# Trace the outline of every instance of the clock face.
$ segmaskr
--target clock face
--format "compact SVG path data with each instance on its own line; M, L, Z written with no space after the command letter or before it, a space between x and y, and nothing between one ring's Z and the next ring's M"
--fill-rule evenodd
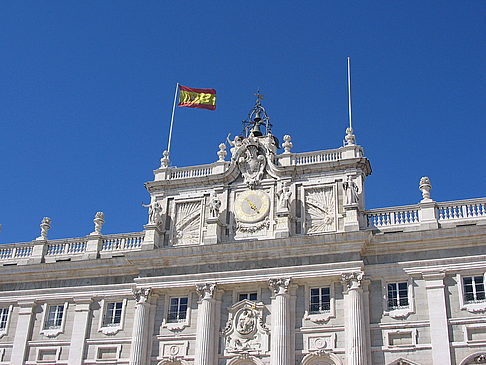
M266 217L269 211L270 205L270 200L268 196L265 192L257 190L246 190L238 195L235 201L235 215L238 220L242 222L248 223L252 223L257 222L261 220Z

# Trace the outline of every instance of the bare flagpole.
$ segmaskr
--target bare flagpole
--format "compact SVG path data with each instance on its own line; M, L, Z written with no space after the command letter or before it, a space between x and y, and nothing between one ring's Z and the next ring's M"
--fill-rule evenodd
M176 87L174 97L172 112L171 119L169 134L168 141L168 146L167 150L169 156L170 153L171 141L172 136L173 124L174 117L176 104L177 94L179 87L179 83L176 83Z
M351 85L350 64L350 57L347 57L347 72L348 94L348 108L349 122L349 126L346 130L346 134L345 141L346 145L354 145L355 143L355 137L353 133L354 132L352 126L352 113L351 92Z
M352 114L351 95L351 85L350 66L350 57L347 57L347 67L348 73L347 71L348 85L348 101L349 121L349 127L351 130L351 134L352 132Z

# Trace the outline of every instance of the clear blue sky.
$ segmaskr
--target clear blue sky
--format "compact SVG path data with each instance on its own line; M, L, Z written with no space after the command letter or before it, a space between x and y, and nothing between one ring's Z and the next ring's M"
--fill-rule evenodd
M77 1L0 1L0 172L0 243L28 241L38 236L40 220L47 215L54 221L49 238L79 237L92 232L95 211L106 212L105 233L141 231L146 221L146 210L139 205L150 200L143 183L152 179L167 140L175 82L191 87L217 89L217 111L180 108L176 111L172 154L174 166L210 163L217 159L216 151L228 132L236 135L254 102L254 93L259 87L265 96L264 104L274 125L274 134L281 139L284 134L291 134L296 152L340 147L347 123L346 56L352 59L353 119L357 137L372 165L373 171L366 184L367 208L413 204L419 201L418 183L421 176L428 175L433 185L432 198L442 201L486 196L485 127L486 2L482 0L458 1Z

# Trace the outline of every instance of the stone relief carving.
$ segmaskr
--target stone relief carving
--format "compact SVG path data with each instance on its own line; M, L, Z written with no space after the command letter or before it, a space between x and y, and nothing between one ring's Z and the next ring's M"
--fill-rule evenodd
M306 227L307 233L318 233L334 231L336 230L335 204L335 196L333 187L326 187L322 188L314 188L306 189L305 194Z
M266 165L266 159L262 150L255 144L251 144L249 137L243 141L248 143L246 143L246 147L239 155L237 162L239 169L243 176L244 180L248 187L252 189L259 184L263 176Z
M200 236L201 201L192 201L190 202L181 202L176 204L175 213L176 218L175 223L173 241L173 245L182 244L199 244Z
M224 330L221 332L224 338L225 354L232 354L236 353L241 354L260 353L268 351L269 341L269 330L263 320L263 313L264 305L261 303L257 303L247 300L243 300L230 307L228 320Z

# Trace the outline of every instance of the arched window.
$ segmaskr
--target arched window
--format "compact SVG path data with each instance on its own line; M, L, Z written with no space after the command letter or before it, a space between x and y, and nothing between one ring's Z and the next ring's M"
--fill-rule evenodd
M316 354L310 354L304 357L302 361L301 365L342 365L342 363L340 359L335 355L331 353L329 354L324 354L320 355Z

